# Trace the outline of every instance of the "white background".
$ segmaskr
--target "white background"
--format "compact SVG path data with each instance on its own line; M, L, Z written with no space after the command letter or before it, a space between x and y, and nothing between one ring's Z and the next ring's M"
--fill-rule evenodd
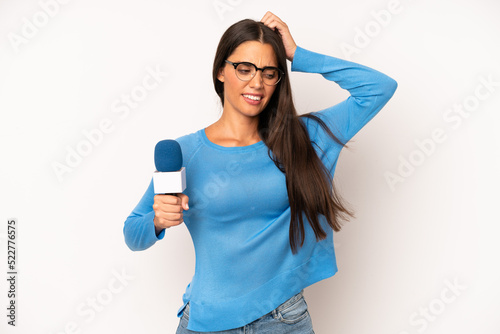
M185 225L170 229L163 240L144 252L133 252L125 245L122 230L124 221L144 193L154 169L153 153L156 142L190 133L216 122L221 110L211 83L211 67L218 41L227 27L244 17L259 20L268 9L284 19L298 45L310 50L354 61L386 73L398 82L398 90L383 110L354 137L350 150L342 150L335 177L346 200L355 208L357 216L335 236L339 273L304 290L316 334L499 333L500 290L498 190L500 186L500 151L499 124L500 88L499 3L495 1L402 0L393 8L390 1L245 1L241 0L199 1L79 1L59 2L1 0L0 5L0 254L2 273L0 283L0 333L174 333L178 324L177 311L194 270L194 249ZM348 93L317 74L292 73L295 102L300 112L319 110L344 100ZM17 327L7 326L7 219L18 219ZM128 114L113 112L123 96L139 90L149 68L168 73ZM80 161L58 178L53 164L64 164L70 151L85 145L85 133L96 129L107 119L110 127ZM397 174L403 160L413 161L413 170L391 188L386 178L387 173ZM444 139L425 154L416 142L429 142L434 130L441 129ZM471 104L469 116L446 122L445 115L457 117L453 107L467 102ZM394 11L384 22L378 23L374 16L389 7ZM356 53L346 54L341 46L357 47ZM488 91L481 78L497 83ZM362 45L360 31L371 35ZM483 99L474 98L477 88ZM449 284L461 287L450 291ZM26 27L35 23L35 30Z

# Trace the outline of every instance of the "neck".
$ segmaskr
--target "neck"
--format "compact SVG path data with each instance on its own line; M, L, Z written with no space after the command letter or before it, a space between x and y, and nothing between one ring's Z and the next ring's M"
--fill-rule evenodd
M241 115L236 115L224 112L218 121L206 128L207 136L214 142L218 143L224 146L245 146L254 144L260 141L261 139L258 133L259 116L252 117L248 117Z

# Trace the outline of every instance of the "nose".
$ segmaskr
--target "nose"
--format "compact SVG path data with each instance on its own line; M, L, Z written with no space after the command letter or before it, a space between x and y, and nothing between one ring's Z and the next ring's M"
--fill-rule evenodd
M254 76L250 81L249 83L250 87L260 88L263 84L263 79L262 75L263 75L261 70L257 70Z

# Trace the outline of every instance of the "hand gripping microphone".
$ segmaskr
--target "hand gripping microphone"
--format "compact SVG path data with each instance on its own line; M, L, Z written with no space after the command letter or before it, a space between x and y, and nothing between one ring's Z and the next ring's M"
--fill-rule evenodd
M153 175L154 191L155 194L167 194L174 195L178 193L182 193L186 187L186 182L185 169L182 165L182 152L179 143L174 140L162 140L156 144L154 156L156 171Z

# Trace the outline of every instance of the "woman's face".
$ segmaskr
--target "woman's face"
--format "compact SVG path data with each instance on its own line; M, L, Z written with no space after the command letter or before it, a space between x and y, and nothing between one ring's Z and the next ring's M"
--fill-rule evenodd
M267 86L262 80L262 71L258 71L250 81L242 81L236 75L235 70L233 65L226 63L219 72L218 79L224 83L224 112L235 113L248 117L253 118L259 115L265 108L269 102L277 86ZM270 66L278 67L275 53L271 45L262 43L257 41L248 41L239 45L231 55L226 59L232 62L249 62L254 64L259 68Z

